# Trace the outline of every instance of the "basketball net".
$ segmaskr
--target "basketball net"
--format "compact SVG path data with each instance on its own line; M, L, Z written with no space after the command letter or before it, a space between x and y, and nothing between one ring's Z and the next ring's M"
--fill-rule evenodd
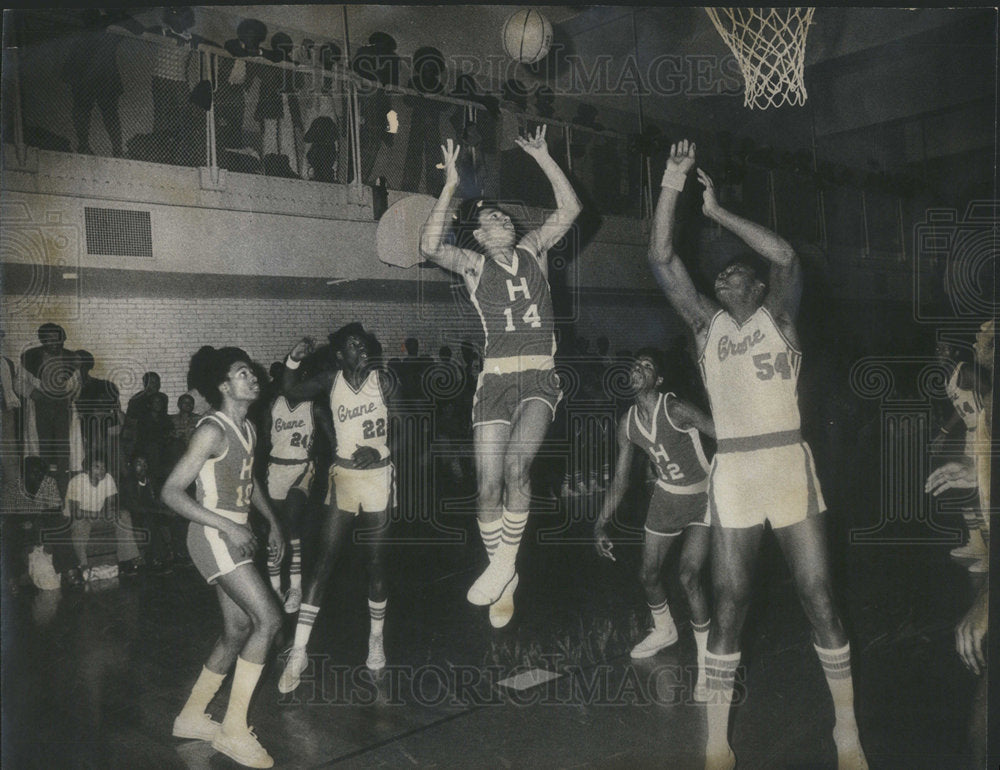
M736 58L745 79L745 94L744 107L765 109L789 104L800 106L806 101L807 95L803 77L804 71L806 37L815 9L811 7L761 8L739 7L711 7L705 9L717 30Z

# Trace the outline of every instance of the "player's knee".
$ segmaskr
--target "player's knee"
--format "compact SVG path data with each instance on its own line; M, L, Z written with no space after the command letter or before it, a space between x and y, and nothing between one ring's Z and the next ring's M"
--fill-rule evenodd
M253 621L255 630L264 635L269 639L273 639L281 629L282 621L281 615L272 601L255 613Z
M643 561L639 570L639 580L644 589L648 590L658 588L660 581L660 569L658 564L653 561Z
M530 470L531 462L530 458L526 458L519 456L505 462L504 467L504 480L507 487L511 489L519 490L525 493L530 484Z
M478 487L480 505L486 507L500 507L502 490L503 489L502 480L492 476L480 475Z
M222 639L227 648L234 650L241 649L245 641L252 631L253 626L249 617L231 620L225 624Z

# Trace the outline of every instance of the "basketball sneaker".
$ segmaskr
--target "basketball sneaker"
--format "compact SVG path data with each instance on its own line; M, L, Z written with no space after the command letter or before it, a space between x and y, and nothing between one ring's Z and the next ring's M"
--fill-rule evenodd
M293 691L299 686L301 673L304 671L308 664L308 659L305 647L293 647L290 650L288 658L278 684L278 690L282 693L288 693Z
M286 614L293 614L299 611L302 600L302 592L300 588L292 587L286 591L283 609Z
M213 740L221 727L221 723L215 721L206 713L188 715L183 712L176 717L173 724L172 735L179 738L207 741Z
M514 576L504 589L498 600L489 606L489 620L492 627L497 628L502 628L506 626L512 618L514 611L514 593L518 587L519 579L516 571Z
M667 626L663 630L655 628L640 642L630 652L631 658L636 659L651 657L661 650L672 645L678 641L678 632L671 617Z
M513 561L507 562L495 557L467 592L467 600L474 605L481 606L491 605L498 600L506 588L513 580L516 573Z
M369 651L365 666L372 671L378 671L384 668L386 664L386 659L383 646L383 638L381 634L371 634L369 638Z
M238 763L247 767L256 768L271 768L274 764L274 760L261 745L253 731L252 726L234 734L230 734L221 729L216 734L211 743L213 749L229 757Z

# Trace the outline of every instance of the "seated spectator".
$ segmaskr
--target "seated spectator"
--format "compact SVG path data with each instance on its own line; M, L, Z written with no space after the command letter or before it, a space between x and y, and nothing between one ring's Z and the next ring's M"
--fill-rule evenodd
M107 473L104 459L92 457L85 460L85 470L71 478L68 486L63 515L69 518L72 544L85 580L90 578L88 549L92 527L98 521L111 523L114 533L119 574L126 576L136 575L140 564L140 555L135 541L136 535L129 512L118 507L118 488L113 478Z
M121 497L124 509L131 515L133 523L138 527L149 533L149 541L145 554L145 563L154 574L169 574L174 559L171 523L174 516L159 500L159 488L149 474L149 465L146 457L139 452L133 456L121 486Z

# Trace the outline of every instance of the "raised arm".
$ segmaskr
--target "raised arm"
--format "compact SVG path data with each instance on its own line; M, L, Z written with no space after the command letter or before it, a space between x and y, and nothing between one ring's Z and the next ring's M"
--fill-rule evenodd
M448 218L452 199L457 188L459 180L456 164L460 149L450 137L442 147L443 163L438 167L443 167L446 178L440 195L421 232L420 251L425 258L446 269L464 276L477 270L481 257L477 253L446 243L445 238L449 228Z
M698 169L699 180L705 187L703 195L703 213L722 227L736 235L758 254L770 263L770 276L768 292L763 303L774 314L784 314L792 321L797 315L802 292L802 280L800 263L791 245L775 232L731 212L719 205L715 194L713 182L704 171Z
M678 428L684 429L695 428L703 435L707 435L714 439L716 437L714 423L711 417L689 402L679 399L670 399L667 406L670 418Z
M562 169L549 154L545 138L547 125L542 123L533 136L518 137L515 141L525 152L535 160L551 184L556 202L556 208L539 228L531 232L525 239L529 241L539 256L558 242L567 232L582 210L582 205L571 184Z
M297 342L288 355L286 365L282 374L282 393L287 397L295 401L301 401L312 400L328 393L332 380L333 375L329 372L322 372L308 379L301 381L297 380L297 366L289 366L288 362L298 364L310 354L314 348L313 341L307 337Z
M626 491L631 468L633 453L633 446L627 435L627 428L628 412L619 421L617 433L618 455L614 476L611 482L610 489L604 498L603 505L594 527L595 547L600 556L615 560L612 551L613 545L606 531L606 525L622 500Z
M684 265L674 250L673 234L677 201L689 173L695 162L695 144L683 140L672 146L665 170L659 198L652 224L648 255L649 263L654 275L674 309L691 328L700 346L704 341L711 319L717 309L714 303L697 291Z

